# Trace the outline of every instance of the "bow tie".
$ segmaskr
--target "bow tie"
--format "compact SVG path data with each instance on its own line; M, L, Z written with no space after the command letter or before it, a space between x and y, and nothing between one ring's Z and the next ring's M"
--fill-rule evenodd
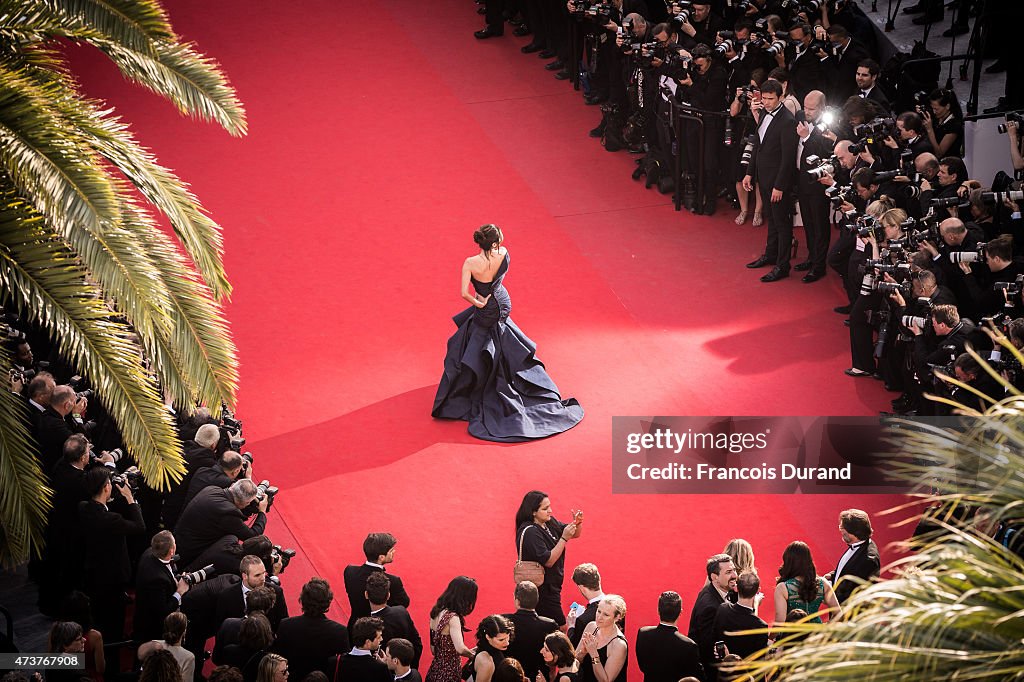
M861 90L861 97L865 98L868 96L869 92L869 90Z

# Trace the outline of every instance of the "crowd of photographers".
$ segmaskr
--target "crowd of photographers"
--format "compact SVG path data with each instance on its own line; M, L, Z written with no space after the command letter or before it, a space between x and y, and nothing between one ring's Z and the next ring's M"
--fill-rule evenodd
M242 423L226 408L217 419L205 408L175 417L186 469L184 478L162 493L150 486L124 450L118 430L97 397L50 346L45 334L6 312L0 326L12 355L9 389L23 400L25 418L31 429L37 460L53 492L53 504L48 514L44 553L30 562L29 575L39 587L39 611L52 618L83 621L102 634L107 645L124 641L139 643L158 638L164 632L165 616L180 609L190 624L181 644L202 664L204 645L228 616L244 614L244 592L265 584L277 593L276 621L288 616L279 577L296 551L275 545L264 533L268 511L278 490L267 481L253 480L252 454L243 451Z
M1021 251L1022 116L1010 111L998 129L1007 136L1016 177L1001 173L993 180L973 179L964 161L964 118L955 91L935 87L926 70L892 71L884 84L872 24L852 0L645 0L551 3L540 0L477 0L485 5L489 24L477 37L500 35L502 18L518 24L517 34L534 36L521 51L556 58L548 67L567 80L578 62L585 103L602 105L602 120L591 132L610 151L627 149L639 155L633 177L665 193L680 192L679 201L695 213L711 215L724 197L739 209L735 224L767 225L766 249L748 268L771 268L760 281L776 282L799 270L805 284L823 279L830 268L841 278L848 299L834 309L848 318L852 362L846 375L879 379L901 396L892 402L895 412L929 414L941 409L921 396L931 393L950 394L974 408L986 405L970 388L999 400L1006 390L965 351L968 344L989 356L997 372L1019 388L1024 382L1018 361L992 338L999 333L1019 349L1024 341ZM803 228L806 258L791 266L800 248L793 226ZM971 388L935 380L937 370Z

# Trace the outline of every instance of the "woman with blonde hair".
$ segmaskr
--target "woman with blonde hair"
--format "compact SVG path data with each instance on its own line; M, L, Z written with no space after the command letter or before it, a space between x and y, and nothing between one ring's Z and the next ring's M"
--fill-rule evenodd
M267 653L262 659L259 664L256 680L256 682L288 682L289 672L288 662L285 658L277 654L271 653Z
M576 656L581 662L580 677L583 682L626 682L627 668L628 644L619 626L626 614L626 603L620 595L609 594L604 596L599 603L594 621L588 624L584 630Z
M741 575L750 572L757 574L757 570L755 564L753 548L749 542L741 538L737 538L730 541L722 551L732 558L737 575Z

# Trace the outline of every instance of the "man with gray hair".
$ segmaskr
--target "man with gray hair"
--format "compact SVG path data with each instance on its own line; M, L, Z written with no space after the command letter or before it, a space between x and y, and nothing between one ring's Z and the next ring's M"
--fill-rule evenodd
M827 159L832 149L832 142L825 136L819 124L827 102L824 93L814 89L805 96L803 108L804 120L797 122L796 128L798 137L797 162L799 169L797 184L797 195L800 219L804 228L808 253L806 260L794 266L794 270L808 272L801 280L806 284L816 281L825 275L831 227L829 219L829 201L825 194L825 188L811 172L816 167L808 160L813 156L823 160Z
M186 466L186 474L179 483L174 484L164 501L162 516L163 523L168 528L174 529L182 512L190 498L189 493L191 480L197 471L203 468L212 467L217 464L217 447L220 440L220 429L214 424L203 424L196 432L194 440L186 441L183 446L183 455Z
M221 457L217 464L211 467L204 467L195 472L190 482L184 504L185 508L196 495L208 486L216 486L222 488L227 488L240 478L247 478L248 469L243 467L244 459L240 454L229 449Z
M87 400L79 397L71 386L61 385L53 388L49 401L39 418L36 439L39 446L39 457L44 473L51 474L56 464L63 457L63 447L68 438L75 433L85 433L82 425L69 418L72 414L83 415L87 406Z
M259 500L254 520L250 526L244 522L249 514L245 511L257 497L257 487L250 479L236 480L229 488L208 487L199 492L184 510L175 529L180 565L187 566L204 551L226 535L233 535L242 540L263 534L267 521L266 512L269 497L264 496Z

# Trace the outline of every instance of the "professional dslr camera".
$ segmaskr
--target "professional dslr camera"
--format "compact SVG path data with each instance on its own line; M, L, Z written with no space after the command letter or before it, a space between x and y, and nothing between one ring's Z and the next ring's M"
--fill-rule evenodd
M241 452L240 448L246 444L246 440L241 434L243 425L241 420L237 419L235 415L226 405L222 403L221 423L219 427L221 437L218 451L222 448Z
M1016 122L1019 126L1024 127L1024 116L1019 112L1009 112L1005 114L1005 122ZM1005 123L1001 123L997 125L998 134L1007 134L1007 127Z
M858 125L854 129L854 135L858 138L854 144L849 147L850 154L860 154L876 143L889 137L898 138L898 130L892 118L876 118L869 122Z
M827 159L822 159L816 155L812 155L807 158L808 163L814 167L806 172L817 180L827 176L833 176L838 165L838 159L834 155Z
M666 0L666 6L669 15L669 19L680 25L690 23L693 13L691 0Z
M142 475L137 467L133 466L121 473L115 474L110 479L115 496L119 496L119 491L118 487L127 485L133 496L138 494L140 485L142 481Z
M593 20L599 23L606 23L610 18L613 8L610 3L595 3L587 5L583 13L585 17Z
M290 561L296 554L296 550L291 548L282 549L282 545L274 545L271 554L271 556L273 563L280 563L280 572L284 572Z
M215 568L214 564L209 564L196 571L187 573L182 573L176 576L179 580L183 580L191 588L213 576L215 572ZM172 557L172 561L179 559L178 554Z
M757 86L749 85L741 86L738 100L741 105L748 105L751 100L755 97L755 94L760 92Z
M753 152L758 142L758 138L756 134L752 133L743 138L744 145L740 155L740 164L746 172L752 159Z
M1013 297L1020 295L1024 286L1024 275L1018 275L1013 282L997 282L993 284L993 289L998 290L1005 291L1007 299L1007 307L1013 307L1012 301Z
M983 260L985 253L986 242L979 242L973 250L967 251L954 251L949 253L949 261L955 264L964 263L971 263Z

